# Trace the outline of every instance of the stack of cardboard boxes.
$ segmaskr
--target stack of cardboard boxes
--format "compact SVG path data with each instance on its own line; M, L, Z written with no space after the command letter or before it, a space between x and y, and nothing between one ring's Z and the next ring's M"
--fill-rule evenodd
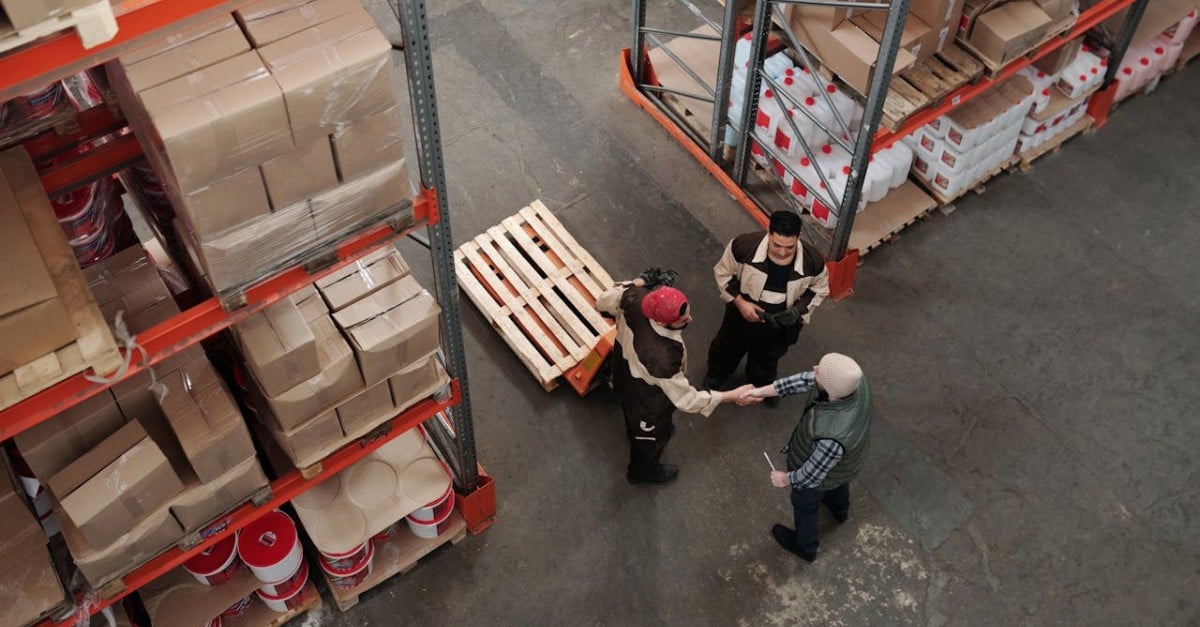
M867 93L888 13L882 10L858 10L848 7L789 5L787 14L789 27L803 45L848 84L863 94ZM901 42L893 71L899 72L919 61L930 57L952 42L963 6L963 0L913 0L901 36Z
M358 0L263 0L123 56L108 66L111 83L177 213L179 233L217 292L242 286L314 254L314 250L355 230L400 212L402 218L411 218L411 192L404 161L390 47Z
M969 45L976 54L994 67L1003 65L1015 58L1023 55L1053 31L1058 32L1077 8L1077 2L1073 0L966 0L958 27L958 38Z
M28 507L9 467L5 455L0 451L0 562L6 566L0 570L0 625L24 625L32 623L64 602L65 596L47 548L47 538Z
M16 436L16 446L37 478L47 484L55 502L55 512L77 566L89 582L96 586L124 573L246 499L267 484L242 414L202 350L192 347L155 366L157 385L151 390L152 373L143 372ZM133 247L85 271L102 310L113 321L119 316L134 335L178 313L170 294L140 247Z
M235 327L234 333L252 377L251 396L260 420L273 439L297 467L308 466L441 388L448 379L438 359L440 307L409 273L406 262L392 249L385 249L319 281L317 286L292 295Z
M944 198L951 198L980 181L1013 155L1024 119L1032 107L1035 99L1033 84L1024 76L1015 76L948 114L925 126L903 140L914 152L912 171L930 187Z

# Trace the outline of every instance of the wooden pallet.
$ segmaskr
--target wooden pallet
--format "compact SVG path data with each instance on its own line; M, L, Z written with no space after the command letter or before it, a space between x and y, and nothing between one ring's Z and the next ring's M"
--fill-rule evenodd
M303 599L300 605L284 613L278 613L272 610L259 600L255 599L245 613L235 617L222 619L222 627L279 627L308 612L321 610L323 602L319 592L311 581L312 572L310 563L310 580L303 593Z
M202 543L206 537L225 528L229 522L228 515L248 502L257 507L262 507L274 496L269 484L260 488L249 496L235 504L208 522L194 530L187 533L176 545L181 551L188 551Z
M964 187L957 193L952 196L945 196L928 182L918 176L911 177L928 191L931 196L938 202L942 214L948 214L955 210L954 202L972 192L982 195L986 190L984 184L992 178L1010 168L1019 162L1019 157L1014 154L1005 160L999 165L970 184Z
M959 39L957 43L981 61L985 67L984 75L993 80L1009 65L1018 59L1022 58L1037 50L1050 41L1065 34L1073 28L1077 19L1077 15L1071 14L1049 28L1046 35L1036 43L1020 54L1003 62L999 62L990 58L966 41Z
M74 29L78 35L82 46L87 49L111 40L117 32L118 26L109 0L96 1L32 26L0 36L0 53L26 44L45 36L67 29Z
M1034 161L1043 156L1057 152L1065 142L1091 128L1094 123L1093 118L1085 114L1080 120L1037 147L1029 151L1018 153L1019 161L1017 165L1022 172L1026 172L1030 170Z
M32 164L23 149L11 149L0 154L0 163L20 201L23 214L56 288L58 295L71 318L76 330L76 340L0 377L0 409L8 407L62 380L89 369L105 376L120 368L122 358L107 322L95 302L89 286L43 192Z
M977 79L984 72L984 65L956 43L950 42L944 49L928 59L921 61L898 73L890 83L884 104L884 113L880 125L894 132L910 117L921 110L939 103L949 93Z
M461 288L545 389L551 392L563 376L580 395L589 391L592 378L612 346L615 335L614 323L595 311L594 304L600 293L614 284L611 277L571 235L539 200L528 206L455 250L457 280Z
M329 582L328 574L321 570L334 601L340 611L346 612L358 603L361 595L386 582L394 576L408 573L417 566L420 560L438 548L446 544L456 545L467 537L466 523L457 509L451 515L449 528L435 539L426 539L415 536L402 521L395 537L383 544L376 544L371 573L363 583L351 590L340 589Z

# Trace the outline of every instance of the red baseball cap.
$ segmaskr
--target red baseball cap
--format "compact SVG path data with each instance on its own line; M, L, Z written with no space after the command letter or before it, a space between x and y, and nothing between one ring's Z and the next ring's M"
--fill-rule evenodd
M642 313L648 318L663 325L669 325L679 320L685 313L688 300L683 292L673 287L662 286L656 289L644 297L641 304Z

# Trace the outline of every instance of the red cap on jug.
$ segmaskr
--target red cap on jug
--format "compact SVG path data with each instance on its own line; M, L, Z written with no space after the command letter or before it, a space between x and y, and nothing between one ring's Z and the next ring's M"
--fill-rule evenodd
M850 174L851 168L848 166L843 166L842 171L843 174L848 176Z
M832 153L832 146L828 144L827 144L822 147L822 152L827 155Z
M800 160L800 165L804 167L809 167L811 163L811 161L806 157L805 157Z
M815 104L815 99L812 97L806 97L805 101L805 105L808 106L814 106Z
M836 87L831 83L826 85L826 91L829 93L836 93L837 91Z
M1121 71L1126 75L1132 75L1133 71L1131 67L1126 67Z
M772 98L774 95L772 90L771 89L767 89L764 93L765 98Z

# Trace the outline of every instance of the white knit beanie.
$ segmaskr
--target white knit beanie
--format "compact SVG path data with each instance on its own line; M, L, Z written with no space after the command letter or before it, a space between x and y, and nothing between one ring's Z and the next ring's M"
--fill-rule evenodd
M828 353L822 357L818 364L819 370L817 376L820 387L826 391L831 398L840 399L850 396L857 390L863 374L860 366L851 357L838 353Z

